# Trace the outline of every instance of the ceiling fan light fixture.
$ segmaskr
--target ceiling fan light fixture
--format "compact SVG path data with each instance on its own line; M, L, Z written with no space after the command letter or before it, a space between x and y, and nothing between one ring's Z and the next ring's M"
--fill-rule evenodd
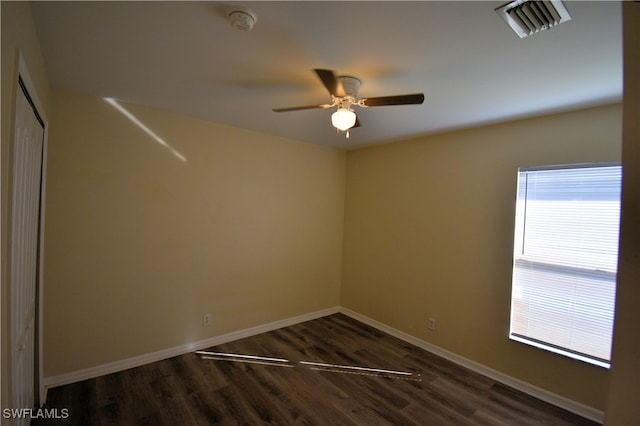
M349 109L341 108L332 114L331 118L333 126L342 131L346 131L355 125L356 121L356 113Z

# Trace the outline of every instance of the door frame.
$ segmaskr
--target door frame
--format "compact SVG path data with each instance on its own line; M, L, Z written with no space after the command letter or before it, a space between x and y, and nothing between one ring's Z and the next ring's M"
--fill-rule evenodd
M46 389L44 385L43 362L43 313L44 279L44 252L46 183L47 161L48 133L49 122L37 91L29 72L26 62L21 51L17 50L18 71L13 77L14 90L13 99L13 112L11 120L12 131L11 135L12 153L14 149L15 138L15 115L16 99L19 90L23 90L19 84L20 79L43 124L43 137L40 198L38 258L37 272L36 299L37 307L36 311L35 342L36 349L34 355L36 359L34 367L34 376L37 380L36 388L34 388L34 393L40 406L46 402ZM11 169L11 182L13 182L13 163ZM13 360L11 360L11 370L13 370ZM11 194L11 203L13 203L13 194ZM10 305L9 311L14 308Z

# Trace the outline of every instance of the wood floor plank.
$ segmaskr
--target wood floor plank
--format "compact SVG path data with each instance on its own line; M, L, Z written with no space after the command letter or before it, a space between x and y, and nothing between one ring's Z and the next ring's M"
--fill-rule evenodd
M428 425L432 426L519 425L591 425L595 423L544 402L457 365L344 315L337 314L209 348L211 352L278 358L285 362L219 356L215 360L191 353L124 371L49 390L47 408L68 408L69 419L37 419L32 425L266 425ZM308 363L331 364L326 366Z

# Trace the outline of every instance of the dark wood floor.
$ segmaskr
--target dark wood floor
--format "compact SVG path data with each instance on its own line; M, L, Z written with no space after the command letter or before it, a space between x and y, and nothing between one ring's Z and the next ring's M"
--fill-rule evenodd
M69 419L33 421L34 425L210 425L214 424L341 425L590 425L594 423L465 369L341 314L337 314L207 349L211 354L187 354L129 370L49 390L47 408L69 409ZM252 355L276 359L248 358L221 354Z

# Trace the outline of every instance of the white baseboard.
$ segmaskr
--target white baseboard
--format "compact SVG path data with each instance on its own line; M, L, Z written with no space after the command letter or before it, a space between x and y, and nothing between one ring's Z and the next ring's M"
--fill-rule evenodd
M604 422L604 412L553 393L527 383L480 364L451 352L380 322L344 307L340 307L340 312L359 321L439 356L487 377L544 401L581 416L601 424Z
M72 372L44 378L45 394L46 396L46 389L94 378L136 367L161 360L214 346L300 323L338 313L340 309L338 306L277 321L190 343L154 352Z

